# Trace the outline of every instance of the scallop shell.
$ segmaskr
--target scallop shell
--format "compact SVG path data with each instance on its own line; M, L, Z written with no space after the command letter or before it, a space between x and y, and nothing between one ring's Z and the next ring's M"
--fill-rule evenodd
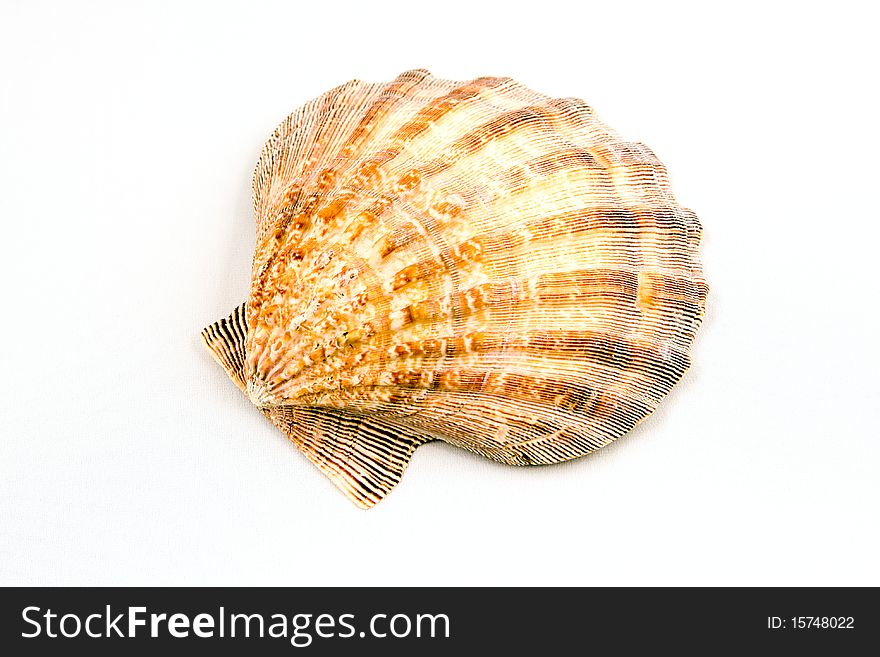
M443 81L420 69L378 85L354 80L324 94L289 115L265 145L253 178L257 239L250 294L245 304L202 332L208 348L250 400L355 503L366 508L381 500L400 479L416 447L434 438L510 465L550 464L583 456L625 434L652 412L689 365L689 351L703 314L707 291L698 256L701 224L672 196L665 168L645 145L622 141L581 100L549 98L507 78L484 77L467 82Z

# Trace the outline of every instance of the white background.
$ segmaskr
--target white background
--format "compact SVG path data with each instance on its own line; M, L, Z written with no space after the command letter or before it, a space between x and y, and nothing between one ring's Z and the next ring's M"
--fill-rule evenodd
M444 2L120 3L4 2L0 14L0 177L3 376L0 383L0 583L149 585L514 584L880 585L878 394L878 115L875 21L857 8L870 3L833 3L834 13L805 3L715 4ZM581 97L626 138L647 143L668 166L678 199L704 222L703 260L711 290L707 315L694 349L694 365L660 410L624 439L591 457L554 467L514 469L438 443L419 448L402 484L369 513L354 507L252 407L201 347L198 331L246 298L254 237L250 205L251 173L264 140L284 116L310 98L353 77L378 82L419 66L450 80L505 74L548 94Z

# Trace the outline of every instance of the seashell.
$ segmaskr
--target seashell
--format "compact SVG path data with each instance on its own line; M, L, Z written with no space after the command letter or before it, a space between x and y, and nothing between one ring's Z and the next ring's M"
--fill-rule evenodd
M707 293L698 255L701 227L695 215L675 202L664 167L645 145L621 141L581 100L549 98L507 78L483 77L465 83L442 80L416 69L382 85L351 81L307 103L281 123L263 149L253 180L257 236L250 295L230 316L204 329L204 342L235 383L266 416L357 505L368 509L398 483L416 447L435 438L510 465L550 464L583 456L622 436L652 412L689 366L689 350L701 321Z

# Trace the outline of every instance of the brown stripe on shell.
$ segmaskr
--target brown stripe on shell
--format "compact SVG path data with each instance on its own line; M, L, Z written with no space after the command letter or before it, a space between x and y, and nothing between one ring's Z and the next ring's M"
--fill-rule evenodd
M316 195L325 195L339 182L341 191L365 189L377 181L380 168L392 161L401 153L408 143L419 136L435 122L464 102L473 98L485 90L493 88L505 82L505 78L479 78L433 100L386 140L390 147L376 152L361 163L350 176L349 180L343 181L344 173L332 167L325 170L315 189ZM406 72L397 79L375 103L370 106L362 120L354 130L350 139L340 150L344 165L348 165L355 150L369 133L382 113L388 111L417 84L429 76L426 70ZM421 178L419 172L409 171L399 180L397 189L401 191L412 189Z
M496 87L509 80L501 78L481 78L456 89L442 97L436 102L432 102L413 119L406 124L388 141L401 143L377 153L363 162L356 173L355 178L358 184L366 185L374 179L378 168L394 159L405 145L405 143L421 134L428 125L453 109L459 104L476 96L482 91ZM303 204L298 213L296 207L287 210L276 233L283 234L288 231L288 222L295 219L300 225L304 225L308 217L322 218L321 210L317 210L328 189L338 183L341 177L338 172L326 168L319 176L317 184L310 195L303 202L301 193L296 196L296 202ZM261 307L260 299L271 273L272 264L276 256L272 253L267 261L255 275L252 295L257 303L251 304L255 307ZM325 212L324 217L336 217L347 204L348 198L331 205L331 209ZM283 250L280 241L276 239L264 250L272 251L272 244L276 250ZM250 360L252 365L260 361L252 356ZM313 220L306 228L314 228L316 224ZM258 319L255 311L251 319L256 323ZM409 178L411 184L414 175L410 171Z
M666 290L677 290L675 310L697 317L705 297L706 287L679 277L638 275L632 272L608 269L595 269L573 272L546 274L518 285L488 283L450 296L455 298L431 299L396 311L388 317L390 326L378 326L374 321L335 338L327 357L361 346L362 351L344 361L331 362L312 371L301 370L282 389L293 398L298 386L311 386L316 378L335 371L339 375L349 368L377 362L385 365L389 359L382 356L396 349L399 355L438 355L432 345L440 344L439 340L430 340L421 345L417 342L395 343L390 339L378 345L370 340L379 333L391 334L413 324L448 321L453 307L460 308L461 316L465 317L487 310L502 310L509 313L519 304L536 304L540 307L575 305L583 306L597 301L608 307L630 308L633 312L646 303L644 288L647 281L653 281L650 294L658 301L670 295ZM460 343L466 336L445 339L443 344L454 345ZM515 339L505 338L512 349L518 344ZM501 338L483 335L485 340L498 342ZM448 357L456 355L452 348L441 355ZM574 331L566 334L574 337ZM459 348L458 353L467 353Z
M499 141L522 125L529 125L549 132L556 106L550 102L545 105L535 105L515 110L493 118L481 124L449 146L442 158L420 164L417 168L407 170L398 181L396 188L401 194L416 188L414 181L425 182L455 166L460 160L474 155L490 143ZM542 171L545 176L554 171L584 164L591 155L584 149L574 149L569 153L548 153L534 160L536 171ZM377 182L379 169L398 156L403 146L396 146L374 155L362 165L357 176L357 185L365 187L372 182ZM455 105L448 106L441 101L439 105L443 111L432 105L424 111L424 116L415 119L396 136L401 140L410 140L423 133L426 127L452 109ZM452 92L449 96L459 102L478 96L479 91L495 87L509 80L502 78L488 78L491 83L481 87L467 87ZM383 215L393 203L390 199L385 202L379 201L366 212L375 220ZM383 244L382 253L384 257L413 240L405 240ZM502 180L510 177L512 190L520 179L516 173L511 171L498 177ZM443 214L451 208L448 201L443 200L435 210ZM556 157L561 157L560 164L555 167L551 163ZM455 92L469 90L458 98Z

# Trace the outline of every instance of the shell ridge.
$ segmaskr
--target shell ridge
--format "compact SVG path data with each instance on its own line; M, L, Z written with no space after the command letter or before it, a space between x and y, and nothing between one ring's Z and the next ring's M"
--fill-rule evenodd
M233 381L240 389L244 390L246 383L244 372L245 350L246 338L248 330L246 304L241 304L233 310L230 315L202 329L201 335L204 345Z
M321 409L293 409L280 407L264 412L288 437L349 499L362 508L370 508L386 496L400 480L416 448L432 439L428 435L380 418L360 416L342 411L330 413Z

